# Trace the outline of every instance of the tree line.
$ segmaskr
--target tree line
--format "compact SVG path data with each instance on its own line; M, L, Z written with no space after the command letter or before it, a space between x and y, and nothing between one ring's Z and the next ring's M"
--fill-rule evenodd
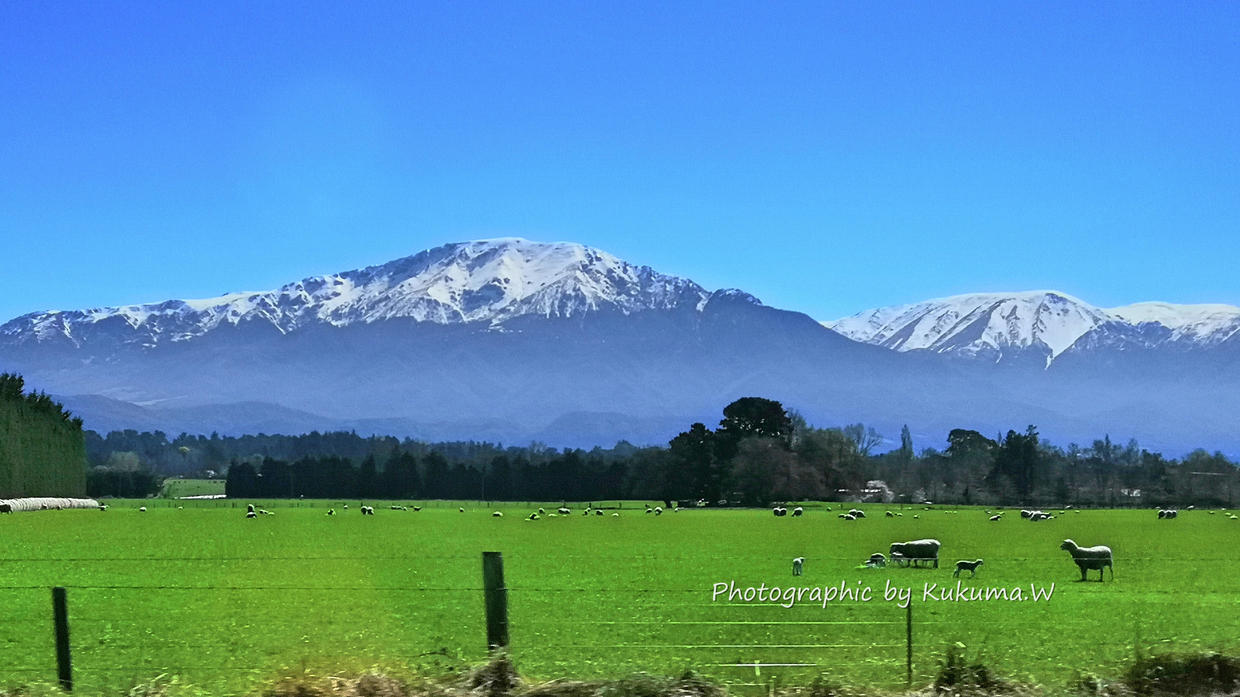
M748 396L726 406L717 427L694 423L663 447L638 447L622 442L611 448L557 450L538 443L516 448L481 442L428 443L385 437L363 437L353 433L313 433L300 436L261 435L236 437L182 435L170 440L162 433L115 432L102 436L87 432L87 452L93 466L100 471L226 472L230 497L293 497L582 501L627 498L757 505L794 500L865 500L1003 505L1233 505L1233 496L1240 493L1236 465L1220 454L1198 450L1178 461L1140 448L1134 440L1120 446L1107 436L1085 447L1073 444L1064 449L1044 441L1033 426L990 436L963 428L949 432L946 449L925 448L917 452L907 426L901 431L899 447L882 453L873 452L886 440L872 428L860 424L818 429L774 400Z
M0 376L0 498L28 496L82 496L86 490L86 460L82 422L44 393L26 392L23 377L3 372Z

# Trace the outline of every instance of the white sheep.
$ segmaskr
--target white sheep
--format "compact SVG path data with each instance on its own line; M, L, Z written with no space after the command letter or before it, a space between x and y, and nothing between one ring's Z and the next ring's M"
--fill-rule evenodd
M605 515L604 511L596 509L595 510L594 512L596 516L603 516Z
M147 510L148 509L144 506L143 506L138 509L140 513L141 512L146 512Z
M662 515L663 511L663 507L655 507L654 512L656 516Z
M1100 582L1103 577L1103 568L1110 568L1112 580L1114 576L1112 551L1109 547L1102 545L1087 547L1081 547L1071 539L1066 539L1061 544L1060 549L1068 551L1081 571L1081 581L1086 580L1086 571L1097 569L1100 574Z
M865 514L862 510L853 508L847 512L855 517L853 518L866 518Z
M960 560L956 562L953 576L957 578L962 570L969 570L971 573L971 577L975 575L977 567L983 564L983 559L971 560Z
M413 508L414 512L420 512L422 509L422 507L420 506L414 506Z
M885 513L885 517L892 518L896 517L894 513L890 511L886 511Z
M802 507L799 506L794 508L791 514L794 517L798 517L802 516L804 512Z
M937 539L922 539L900 543L891 543L890 552L893 556L898 554L915 564L920 561L932 561L934 568L938 568L938 554L941 544Z
M1002 514L995 514L997 515L990 516L988 520L994 522L1000 521L1002 517Z
M864 566L871 568L883 568L886 566L887 558L881 553L876 552L872 554L864 564Z
M253 510L250 510L245 513L245 517L248 519L257 518L257 512Z
M532 521L540 519L537 513L531 513L527 518L527 520Z
M612 515L612 517L620 517L620 514L617 512L613 512ZM601 515L601 511L599 514Z
M564 516L571 514L571 509L565 507L561 507L557 509L557 514Z
M465 509L463 507L459 507L458 510L458 512L463 513L465 512Z
M797 557L792 560L792 568L794 576L801 576L802 574L804 562L805 561L803 557Z
M540 507L537 512L540 516L545 516L546 512L544 508Z
M330 516L334 516L335 514L334 508L329 508L329 509L326 514L326 515Z
M839 518L848 521L855 521L857 517L850 513L846 513L844 514L839 514Z
M503 513L500 511L495 511L492 513L492 517L499 518L503 517Z

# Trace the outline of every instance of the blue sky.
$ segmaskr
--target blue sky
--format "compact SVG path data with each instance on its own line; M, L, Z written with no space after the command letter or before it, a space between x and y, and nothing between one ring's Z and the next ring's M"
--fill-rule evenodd
M1240 3L872 3L580 2L212 3L0 3L0 170L0 319L41 309L89 307L271 288L298 278L379 263L449 241L500 236L583 242L713 288L741 287L770 304L829 319L876 306L971 291L1056 288L1103 306L1146 300L1240 303Z

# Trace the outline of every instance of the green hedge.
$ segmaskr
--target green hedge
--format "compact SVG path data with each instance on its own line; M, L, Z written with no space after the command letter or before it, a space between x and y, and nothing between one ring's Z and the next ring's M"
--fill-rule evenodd
M24 393L24 382L20 376L0 373L0 498L13 498L27 496L49 496L78 497L86 495L86 465L85 444L81 420L73 416L44 394Z

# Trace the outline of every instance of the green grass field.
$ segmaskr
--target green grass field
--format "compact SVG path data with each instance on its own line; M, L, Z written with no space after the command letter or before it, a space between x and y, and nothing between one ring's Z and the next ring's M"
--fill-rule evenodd
M691 668L730 683L796 682L822 672L856 685L897 689L905 683L905 611L881 598L885 584L913 588L915 680L929 681L947 644L957 641L1005 675L1062 690L1078 671L1114 676L1139 650L1202 649L1240 651L1240 565L1234 557L1240 522L1194 510L1162 522L1150 511L1088 511L1034 524L1013 512L995 524L980 510L905 510L903 518L885 519L882 506L863 506L871 517L850 523L816 507L801 518L776 518L764 510L687 510L644 516L640 504L627 503L619 516L524 519L531 506L501 507L506 517L494 519L482 504L435 504L419 512L390 511L384 502L370 518L331 502L265 502L276 515L249 520L230 502L114 502L108 511L53 511L0 516L0 682L8 685L55 679L49 586L68 585L75 674L81 690L112 690L167 672L213 690L235 693L289 672L370 667L438 671L484 660L485 649L480 552L503 551L511 617L512 651L519 670L534 678L614 676L639 671L666 673ZM779 605L711 600L713 583L733 581L738 585L869 586L878 597L869 602ZM971 587L1055 587L1050 601L924 601L923 583L954 587L952 562L979 557L986 559ZM891 542L925 537L942 540L941 569L858 569L859 563ZM1115 549L1115 581L1078 583L1079 571L1058 545L1065 538ZM792 577L790 559L807 557L804 576ZM791 667L734 667L736 663L806 663Z
M160 496L168 498L175 498L188 496L211 495L225 494L225 479L181 479L171 478L165 480Z

